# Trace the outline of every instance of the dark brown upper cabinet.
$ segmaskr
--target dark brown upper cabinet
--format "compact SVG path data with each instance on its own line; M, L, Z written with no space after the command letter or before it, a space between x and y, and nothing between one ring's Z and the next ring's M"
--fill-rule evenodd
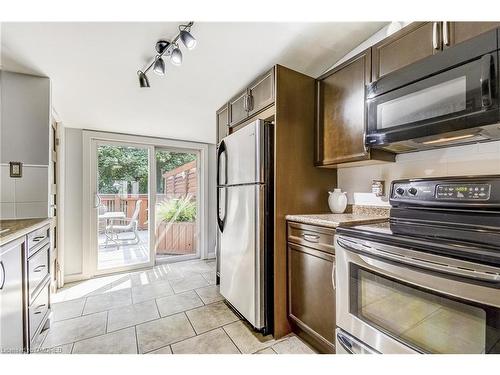
M274 68L269 71L260 77L249 86L248 91L249 98L248 101L249 116L252 116L258 112L262 110L268 106L274 103L275 79Z
M365 146L366 121L365 86L370 82L371 74L371 51L368 49L361 53L317 79L316 86L316 133L315 166L334 167L339 164L344 163L363 161L373 159L377 151L373 154ZM393 155L389 154L389 159L393 161Z
M443 48L448 48L465 41L477 36L492 29L500 27L500 22L452 22L444 21L442 24Z
M399 31L381 41L372 47L372 80L374 81L388 74L432 55L440 52L445 49L472 38L497 27L500 27L500 22L456 22L440 21L438 22L415 22L405 27Z
M441 22L415 22L386 38L372 47L372 66L373 80L377 80L387 74L392 72L437 53L441 50L441 42L440 38L441 32Z
M219 143L222 139L228 135L229 129L229 112L228 105L227 103L216 112L217 134L217 143Z
M229 126L231 127L235 126L264 109L273 104L275 99L275 70L273 66L271 70L260 76L244 90L230 100L229 105Z

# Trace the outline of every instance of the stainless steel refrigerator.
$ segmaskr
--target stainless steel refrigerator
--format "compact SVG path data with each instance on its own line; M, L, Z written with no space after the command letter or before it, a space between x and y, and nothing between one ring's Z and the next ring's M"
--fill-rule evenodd
M219 144L217 154L218 171L217 176L218 235L220 278L220 291L227 303L252 325L256 329L266 334L273 333L273 164L273 124L258 120L224 138Z

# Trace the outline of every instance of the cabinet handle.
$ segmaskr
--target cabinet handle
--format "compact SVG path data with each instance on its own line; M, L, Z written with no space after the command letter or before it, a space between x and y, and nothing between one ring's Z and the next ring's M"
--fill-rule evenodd
M439 28L439 24L438 22L434 22L433 25L433 47L435 50L439 50L440 48Z
M303 239L306 241L314 243L318 243L320 238L320 236L318 235L316 235L305 233L303 234L302 235Z
M449 23L448 21L444 21L443 24L443 43L445 46L449 46L450 44L449 27Z
M253 110L253 97L251 93L248 95L247 96L247 111L249 111L249 112Z
M3 289L5 282L6 277L5 276L5 270L4 265L2 261L0 261L0 266L2 274L1 278L0 289L1 290Z
M36 310L38 310L46 306L46 304L43 304L38 306L37 305ZM34 314L40 314L41 312L42 311L38 311L34 312Z
M335 281L336 275L336 266L335 262L333 262L332 273L332 286L335 291L336 289L336 279Z
M34 269L34 272L42 272L40 271L46 267L47 266L43 265L40 265Z

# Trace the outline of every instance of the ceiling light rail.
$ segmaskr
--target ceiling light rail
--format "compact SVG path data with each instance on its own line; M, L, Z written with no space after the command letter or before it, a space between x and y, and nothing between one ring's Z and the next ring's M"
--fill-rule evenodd
M182 52L179 47L179 39L188 50L192 50L196 46L197 42L190 32L194 22L192 21L186 24L179 25L179 32L175 38L171 41L164 40L160 40L156 43L155 47L157 54L154 59L145 69L137 71L140 88L150 87L149 81L147 75L148 71L152 68L155 73L161 76L166 75L166 65L163 56L169 57L172 64L178 66L182 64Z

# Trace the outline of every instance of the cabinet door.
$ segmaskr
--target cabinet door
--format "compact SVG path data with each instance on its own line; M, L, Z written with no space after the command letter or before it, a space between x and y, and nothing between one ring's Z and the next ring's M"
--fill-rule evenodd
M217 143L219 143L222 139L228 135L229 117L229 113L228 106L227 104L222 107L216 112L217 134Z
M332 271L335 264L335 259L333 255L305 247L288 243L288 317L297 325L329 352L334 352L335 308L335 293L332 283Z
M439 52L441 49L441 22L417 22L406 27L395 33L372 47L373 58L372 79L377 80L385 75Z
M248 117L247 105L246 103L248 94L246 89L245 91L236 96L230 100L229 105L229 126L233 126L237 124Z
M258 112L274 102L274 94L275 90L274 77L274 68L265 74L257 79L254 83L250 85L249 90L249 114L250 116Z
M443 22L443 44L444 48L448 48L486 32L496 28L500 27L500 22Z
M325 76L319 78L317 82L317 97L316 136L316 165L323 166L368 159L369 155L365 147L366 112L365 107L365 85L370 81L370 50L366 50Z

